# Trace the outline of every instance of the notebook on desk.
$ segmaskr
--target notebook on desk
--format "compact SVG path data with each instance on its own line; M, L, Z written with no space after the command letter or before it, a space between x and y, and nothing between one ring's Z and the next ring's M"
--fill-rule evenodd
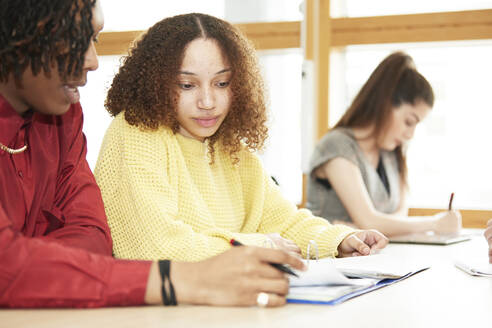
M290 289L286 299L290 303L302 303L332 305L339 304L353 298L400 281L405 279L430 267L421 263L412 263L406 259L382 255L367 256L338 259L310 260L307 272L299 272L299 278L290 277Z
M470 235L461 233L455 234L449 234L445 235L430 233L420 233L414 234L401 235L388 238L391 243L419 244L438 245L447 245L469 240L470 240Z

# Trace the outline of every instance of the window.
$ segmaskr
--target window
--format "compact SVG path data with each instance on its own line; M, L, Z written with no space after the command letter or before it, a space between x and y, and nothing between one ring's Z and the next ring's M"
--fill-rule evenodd
M99 59L99 68L95 71L89 72L88 79L88 83L80 91L81 95L80 99L84 114L84 127L83 129L87 139L87 158L90 168L94 169L102 142L106 131L112 120L112 116L104 109L104 102L109 88L115 74L119 68L121 56L101 56Z
M264 22L281 21L298 21L302 19L302 14L300 10L301 0L209 0L205 1L201 0L170 1L150 0L142 0L138 1L130 0L103 0L102 5L105 15L105 31L145 30L163 18L186 13L198 12L216 16L234 23Z
M267 89L267 94L269 102L269 136L264 154L260 154L266 169L279 183L284 196L297 204L301 202L302 198L301 142L301 101L302 53L300 49L277 51L266 51L260 52L260 62Z
M409 14L454 11L488 9L492 8L492 0L436 0L432 1L426 0L401 1L387 0L372 0L369 2L366 0L331 0L331 17L358 17L371 16L392 15Z
M492 156L489 143L492 139L492 131L490 127L492 120L492 100L489 95L492 85L492 41L466 41L462 42L443 42L412 44L396 44L361 46L350 46L339 52L333 53L331 64L332 70L331 81L330 127L335 124L375 67L392 51L403 50L414 58L417 68L429 81L434 89L436 101L434 107L427 119L420 123L407 151L410 189L409 206L414 207L444 208L451 192L455 192L456 208L492 209L492 172L491 168Z
M303 19L300 7L303 0L225 0L225 18L232 23L272 22L275 21L298 21Z
M172 1L150 0L141 0L137 1L131 0L105 0L101 2L105 18L104 32L115 31L145 30L164 18L185 13L198 12L216 16L223 19L225 15L225 0L209 0L205 1L201 0Z

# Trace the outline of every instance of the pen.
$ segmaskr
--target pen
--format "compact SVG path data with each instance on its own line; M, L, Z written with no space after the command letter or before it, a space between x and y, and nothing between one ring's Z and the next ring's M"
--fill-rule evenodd
M294 276L297 277L299 276L289 268L286 266L281 264L275 263L268 263L272 266L281 271ZM231 245L236 246L243 246L243 244L238 241L234 240L236 239L231 239L230 242Z
M452 192L450 196L449 204L448 209L450 212L452 209L452 204L454 196L454 192Z

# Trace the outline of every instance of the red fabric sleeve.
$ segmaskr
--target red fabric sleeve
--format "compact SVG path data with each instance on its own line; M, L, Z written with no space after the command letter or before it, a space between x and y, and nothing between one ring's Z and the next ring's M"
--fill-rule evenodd
M63 139L62 165L58 175L54 207L49 215L61 221L62 227L48 233L46 238L52 238L65 245L82 248L99 254L112 255L112 241L99 188L86 160L86 139L82 131L83 121L81 105L76 103L63 117L63 122L60 126Z
M9 221L0 204L0 307L93 307L143 304L147 281L151 262L116 260L111 257L92 253L83 249L69 247L58 242L46 240L45 238L27 237L11 229Z

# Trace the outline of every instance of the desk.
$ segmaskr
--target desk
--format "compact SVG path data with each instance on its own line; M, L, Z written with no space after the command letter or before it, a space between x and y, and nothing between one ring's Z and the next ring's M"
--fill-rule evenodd
M472 277L454 267L453 259L487 254L487 246L483 236L478 236L469 241L447 246L402 245L391 244L381 253L427 259L432 259L432 268L396 284L377 290L336 306L304 305L289 304L285 307L270 309L252 308L229 308L197 306L183 306L165 308L160 306L146 307L96 309L20 310L0 310L0 327L11 328L35 327L39 328L76 327L105 328L116 327L120 328L127 327L147 328L154 327L225 327L229 328L252 327L341 327L345 328L396 327L492 327L492 278Z

